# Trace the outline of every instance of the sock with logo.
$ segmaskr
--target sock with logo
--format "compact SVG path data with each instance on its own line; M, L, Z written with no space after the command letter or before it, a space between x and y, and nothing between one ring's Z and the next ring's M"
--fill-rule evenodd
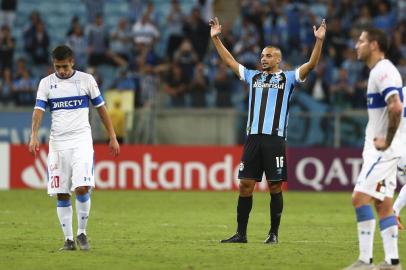
M77 235L79 235L83 232L86 236L86 230L91 204L90 193L87 193L83 195L76 195L76 208L78 224L78 230Z
M237 231L241 236L245 236L246 234L248 221L249 219L249 215L252 208L252 204L253 198L252 196L248 197L243 197L239 196L238 200L237 211L237 220L238 226Z
M280 193L271 193L270 208L270 213L271 225L270 229L269 234L273 233L277 235L278 235L278 232L282 214L283 208L283 197L282 192L278 192Z
M375 219L371 205L364 205L355 209L356 213L358 233L359 247L359 260L360 260L366 263L371 263L373 256L373 242L376 223Z
M406 205L406 185L404 185L400 191L398 196L393 206L394 212L396 216L399 216L400 214L401 209Z
M58 200L57 203L57 214L66 240L69 239L69 240L73 240L72 218L72 208L71 201L69 200Z
M398 245L398 230L396 216L393 215L382 219L379 221L381 233L384 249L385 257L385 261L390 264L399 264Z

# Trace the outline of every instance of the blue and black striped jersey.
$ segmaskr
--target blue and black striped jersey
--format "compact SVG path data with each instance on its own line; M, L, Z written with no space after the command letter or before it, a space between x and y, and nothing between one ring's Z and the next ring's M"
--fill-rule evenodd
M249 86L249 107L247 125L247 134L261 134L276 135L285 138L287 126L289 110L289 103L294 88L297 83L301 82L299 78L298 70L294 71L282 71L275 73L268 74L257 70L250 70L241 65L240 64L239 71L241 80L245 81Z

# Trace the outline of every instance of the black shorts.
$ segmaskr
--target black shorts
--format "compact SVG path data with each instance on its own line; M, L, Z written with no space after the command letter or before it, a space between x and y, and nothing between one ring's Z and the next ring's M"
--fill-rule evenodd
M262 179L264 171L267 181L287 181L287 166L285 146L285 139L281 137L272 135L254 134L256 135L249 135L244 145L243 153L240 164L238 178L241 179L253 179L258 181L259 183Z

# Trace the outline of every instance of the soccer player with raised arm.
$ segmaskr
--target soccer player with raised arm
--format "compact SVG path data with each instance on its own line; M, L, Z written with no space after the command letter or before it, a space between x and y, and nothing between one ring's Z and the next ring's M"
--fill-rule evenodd
M270 220L271 226L265 244L278 244L278 231L282 213L283 205L282 189L281 188L282 182L287 180L287 165L285 150L285 145L289 103L294 88L297 83L304 81L310 71L314 69L320 58L323 41L326 33L326 24L324 19L319 28L313 27L316 42L309 60L295 70L282 71L279 66L282 60L281 50L273 46L267 46L262 50L261 59L262 70L250 70L237 62L220 40L221 26L218 19L214 18L210 23L212 41L222 60L239 78L249 85L249 107L247 125L247 136L239 168L239 196L237 206L237 232L229 238L221 241L223 243L247 243L247 226L250 212L252 207L253 192L256 182L261 182L264 172L268 183L270 194Z
M358 260L345 269L349 270L358 269L384 269L397 270L402 269L399 261L398 248L398 230L396 217L393 212L392 200L396 186L396 180L397 164L405 149L406 133L403 117L402 90L402 79L398 69L384 56L389 44L386 35L382 30L372 28L363 30L356 44L357 57L367 65L370 70L367 88L368 123L366 127L363 155L363 164L352 195L352 204L355 209L357 222L359 247L359 255ZM371 203L372 200L377 212L385 257L384 261L377 266L373 266L373 242L376 222Z
M90 192L94 185L94 154L91 130L89 122L89 102L96 108L107 131L110 139L109 146L112 155L117 156L119 152L119 147L113 127L96 82L92 75L72 69L74 65L73 52L68 46L62 45L55 48L52 53L52 60L55 72L40 81L38 89L36 102L32 118L32 132L29 144L29 151L35 156L39 148L38 131L46 106L50 109L52 120L48 158L48 194L57 196L57 213L65 238L65 242L62 250L76 250L76 245L73 238L71 194L73 190L76 195L76 209L78 224L77 236L76 240L81 250L89 250L90 246L87 237L86 230L90 209Z

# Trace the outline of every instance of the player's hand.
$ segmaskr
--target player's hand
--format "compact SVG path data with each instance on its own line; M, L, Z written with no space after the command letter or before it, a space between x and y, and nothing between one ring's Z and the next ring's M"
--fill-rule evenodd
M313 26L314 35L317 39L324 40L326 32L326 24L325 19L323 19L321 24L317 30L316 27L317 26Z
M377 150L382 151L386 150L389 146L386 143L386 138L380 137L378 138L374 138L374 145Z
M209 21L209 25L211 29L210 32L211 37L214 37L219 35L220 33L221 35L221 26L217 17L215 17Z
M120 153L120 147L118 142L116 138L114 137L110 139L109 144L109 150L111 155L115 157Z
M39 142L37 137L31 137L28 147L29 152L34 156L36 156L39 151Z

